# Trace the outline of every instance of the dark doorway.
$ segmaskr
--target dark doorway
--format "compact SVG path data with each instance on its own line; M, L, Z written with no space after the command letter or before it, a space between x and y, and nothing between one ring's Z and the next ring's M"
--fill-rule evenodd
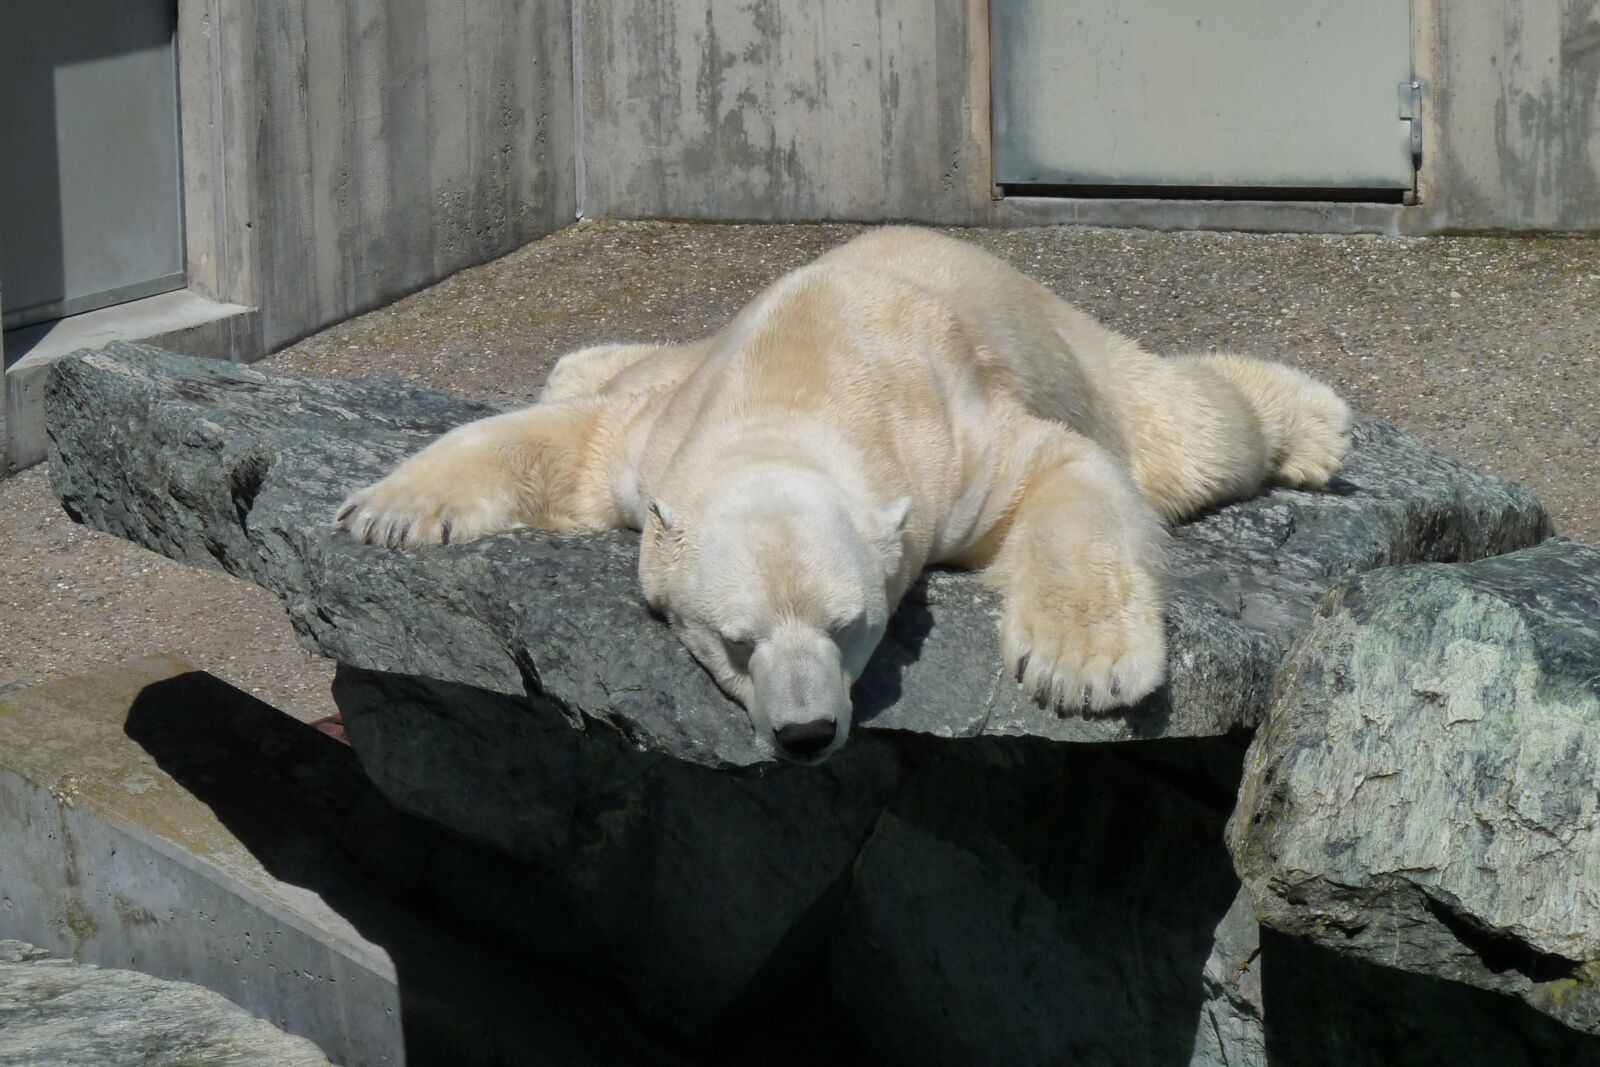
M183 287L184 265L175 49L176 12L172 0L14 0L0 5L0 289L6 330Z

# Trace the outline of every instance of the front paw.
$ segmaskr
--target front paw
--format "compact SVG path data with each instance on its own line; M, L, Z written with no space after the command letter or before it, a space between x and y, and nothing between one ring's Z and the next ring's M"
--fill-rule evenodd
M522 525L515 518L514 500L505 490L463 479L448 480L420 465L414 467L408 462L380 481L349 495L335 517L336 528L349 531L364 543L400 548L465 541Z
M1001 619L1001 643L1005 664L1026 692L1042 704L1061 710L1100 711L1136 703L1163 683L1166 664L1166 644L1162 602L1155 579L1133 564L1086 567L1083 573L1064 580L1037 580L1008 596Z

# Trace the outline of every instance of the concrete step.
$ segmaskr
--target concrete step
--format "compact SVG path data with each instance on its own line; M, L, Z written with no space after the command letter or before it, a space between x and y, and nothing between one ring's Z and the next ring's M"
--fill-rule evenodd
M347 745L171 657L161 655L0 696L0 938L20 939L61 957L205 986L292 1035L304 1036L341 1065L674 1062L608 995L537 961L527 947L541 935L533 927L510 939L523 913L541 910L536 878L522 866L392 807L370 784ZM550 956L571 953L551 934Z
M1 473L24 469L46 458L48 438L43 415L43 391L53 362L76 350L101 348L115 340L145 341L160 344L191 355L245 362L257 360L264 354L260 313L254 308L210 300L190 289L181 289L6 332L0 342L5 365L3 414L0 418Z

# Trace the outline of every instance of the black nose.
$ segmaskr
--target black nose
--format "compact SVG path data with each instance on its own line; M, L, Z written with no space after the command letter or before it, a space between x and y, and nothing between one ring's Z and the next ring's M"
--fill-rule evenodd
M810 722L786 724L776 731L777 740L784 753L793 757L805 759L816 756L831 744L836 734L836 722L832 720L815 720Z

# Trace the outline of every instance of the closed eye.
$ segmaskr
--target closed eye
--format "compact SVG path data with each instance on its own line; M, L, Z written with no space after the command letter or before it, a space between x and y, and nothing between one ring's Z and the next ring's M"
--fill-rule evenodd
M750 659L754 650L754 642L747 639L733 638L723 634L721 638L725 651L732 666L741 671L747 671Z

